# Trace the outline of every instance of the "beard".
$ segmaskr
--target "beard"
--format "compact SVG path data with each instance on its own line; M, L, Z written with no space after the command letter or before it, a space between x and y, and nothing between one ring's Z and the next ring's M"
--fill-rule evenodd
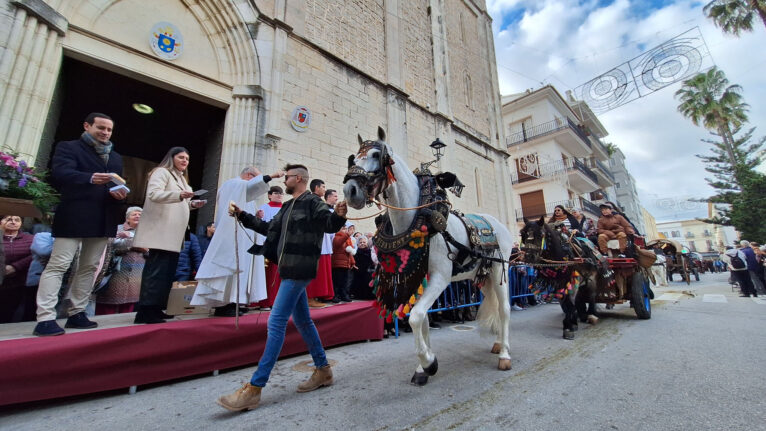
M293 194L295 189L293 188L295 187L286 187L286 190L285 190L287 194Z

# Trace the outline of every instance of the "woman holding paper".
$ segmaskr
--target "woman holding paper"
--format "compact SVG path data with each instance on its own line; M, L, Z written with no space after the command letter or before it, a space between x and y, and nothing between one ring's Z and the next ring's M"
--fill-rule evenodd
M202 207L207 202L203 200L192 200L194 193L188 184L186 171L189 163L189 151L182 147L173 147L168 152L158 167L150 172L141 221L136 231L133 246L150 250L142 273L141 290L136 309L135 323L163 323L168 316L162 311L166 308L169 295L188 223L190 210Z

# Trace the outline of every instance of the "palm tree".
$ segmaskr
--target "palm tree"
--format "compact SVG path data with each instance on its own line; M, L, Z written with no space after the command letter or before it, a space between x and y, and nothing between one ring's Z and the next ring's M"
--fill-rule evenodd
M753 31L753 25L754 15L757 13L766 27L766 0L712 0L702 9L708 18L712 19L714 23L726 33L730 33L739 36L741 31Z
M748 119L746 113L749 105L743 102L742 89L739 85L730 85L728 80L720 69L713 67L706 72L698 74L683 82L683 86L675 93L675 97L681 102L678 106L678 111L691 120L697 126L701 125L707 129L713 131L721 137L727 149L732 165L738 165L738 159L735 155L733 144L734 140L733 135Z

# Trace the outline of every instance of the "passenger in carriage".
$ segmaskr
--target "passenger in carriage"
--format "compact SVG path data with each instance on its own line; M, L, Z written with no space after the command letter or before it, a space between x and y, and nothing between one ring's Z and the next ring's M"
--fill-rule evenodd
M598 231L598 245L601 253L606 255L608 252L607 241L617 239L619 243L619 247L620 257L625 257L624 255L627 245L627 235L635 235L635 231L623 216L613 213L613 207L607 204L602 204L599 206L602 214L598 221L597 229Z
M619 206L614 203L610 201L606 201L605 204L610 206L613 214L622 216L632 228L634 232L635 235L641 235L634 223L632 222L624 212L620 211Z
M587 217L577 208L571 208L570 212L578 222L580 226L580 230L583 236L589 239L592 243L596 244L597 240L598 233L595 222L591 219Z
M572 231L576 234L580 232L580 224L578 220L568 211L561 205L557 205L554 209L553 214L548 221L549 224L556 224L563 225L566 229L566 231Z

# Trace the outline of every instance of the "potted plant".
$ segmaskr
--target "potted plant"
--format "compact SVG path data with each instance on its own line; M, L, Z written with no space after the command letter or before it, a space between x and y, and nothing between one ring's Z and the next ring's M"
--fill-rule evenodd
M0 151L0 216L9 214L30 217L42 218L43 214L47 215L51 213L59 200L58 195L53 187L43 181L44 175L30 166L15 153L11 152Z

